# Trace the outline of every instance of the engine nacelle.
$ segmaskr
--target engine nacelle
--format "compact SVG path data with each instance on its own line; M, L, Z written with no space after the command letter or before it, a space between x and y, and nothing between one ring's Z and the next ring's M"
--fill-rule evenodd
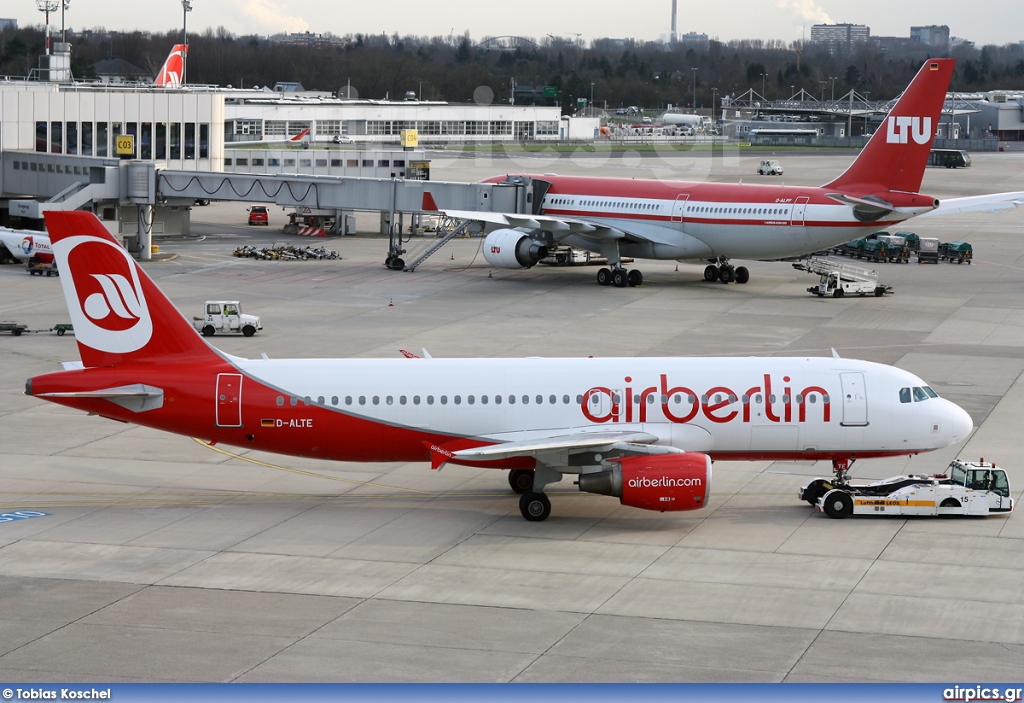
M699 509L705 506L709 497L712 471L710 457L702 453L633 456L609 460L619 464L608 470L580 475L578 483L580 491L620 497L621 504L648 510L664 511L682 511Z
M547 256L548 250L546 246L532 239L521 231L509 229L499 229L488 234L483 243L483 251L485 260L492 266L510 269L530 268Z

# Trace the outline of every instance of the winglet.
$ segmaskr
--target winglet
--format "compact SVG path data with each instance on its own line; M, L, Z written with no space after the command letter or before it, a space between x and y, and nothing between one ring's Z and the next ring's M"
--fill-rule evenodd
M430 452L431 464L431 470L439 470L445 466L447 462L453 458L454 453L442 447L432 443L424 441L423 444Z
M422 201L421 209L424 211L438 211L439 209L432 195L429 191L424 191Z

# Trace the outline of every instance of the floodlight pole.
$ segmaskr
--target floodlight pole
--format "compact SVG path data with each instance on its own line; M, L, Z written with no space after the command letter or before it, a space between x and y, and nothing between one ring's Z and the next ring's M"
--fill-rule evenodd
M183 8L183 42L182 65L181 86L184 87L186 80L186 69L188 48L187 47L187 14L193 9L192 6L191 0L180 0Z

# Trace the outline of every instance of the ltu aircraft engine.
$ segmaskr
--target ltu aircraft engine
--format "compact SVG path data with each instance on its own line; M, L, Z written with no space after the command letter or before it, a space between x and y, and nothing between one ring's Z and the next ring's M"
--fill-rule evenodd
M483 248L484 257L489 264L495 267L513 269L530 268L547 256L548 251L546 246L532 239L522 231L510 229L499 229L488 234L484 241Z
M702 453L689 453L646 456L632 456L608 460L619 465L607 470L581 474L578 483L580 491L619 497L622 505L663 512L694 510L704 507L709 496L712 470L710 457Z

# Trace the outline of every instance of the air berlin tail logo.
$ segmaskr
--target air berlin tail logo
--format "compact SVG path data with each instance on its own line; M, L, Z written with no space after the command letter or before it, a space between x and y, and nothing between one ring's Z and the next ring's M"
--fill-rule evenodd
M139 320L143 312L141 303L134 291L130 282L123 275L107 274L91 274L102 288L101 292L94 293L85 299L83 309L86 315L95 322L99 323L107 318L112 314L117 318L134 324Z
M61 270L69 272L61 277L66 300L79 343L100 351L112 353L128 353L143 348L152 338L153 325L136 266L126 251L113 242L86 235L69 237L54 244L53 248Z
M912 139L915 144L924 145L928 143L932 135L932 117L903 116L889 116L885 142L893 144L908 144Z

